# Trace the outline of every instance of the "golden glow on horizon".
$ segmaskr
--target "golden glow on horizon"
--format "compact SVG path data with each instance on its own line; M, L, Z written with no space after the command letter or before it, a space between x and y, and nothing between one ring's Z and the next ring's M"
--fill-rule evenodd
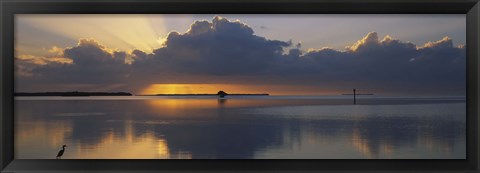
M242 87L237 85L219 84L152 84L141 92L143 94L214 94L218 92L219 90L223 90L227 92L228 94L229 90L232 93L239 90L245 90L245 88L240 88Z
M231 94L256 94L267 93L271 95L337 95L343 92L340 90L336 90L324 89L314 86L283 85L266 85L244 84L152 84L141 91L140 90L140 94L215 94L221 90Z

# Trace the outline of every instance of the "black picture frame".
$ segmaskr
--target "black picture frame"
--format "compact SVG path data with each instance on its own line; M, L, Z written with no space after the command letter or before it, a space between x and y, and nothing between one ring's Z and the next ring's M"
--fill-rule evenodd
M94 171L135 172L173 172L305 172L368 172L372 171L387 172L479 172L479 121L478 117L480 85L479 75L480 35L480 4L478 0L118 0L114 1L106 0L0 0L1 19L0 26L1 37L0 44L1 59L0 90L0 122L1 126L0 133L1 146L0 171L5 172L77 172ZM467 158L463 160L444 159L436 160L424 159L398 160L352 160L348 159L336 160L291 160L287 159L281 160L144 160L42 160L30 159L14 160L14 153L14 48L14 14L50 14L172 14L176 13L203 14L308 14L436 14L466 14L467 30Z

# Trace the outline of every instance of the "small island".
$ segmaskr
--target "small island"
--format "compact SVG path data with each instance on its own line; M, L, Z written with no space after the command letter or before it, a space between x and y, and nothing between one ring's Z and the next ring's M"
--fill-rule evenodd
M70 92L35 92L31 93L23 92L15 93L14 96L64 96L68 97L71 96L132 96L132 94L127 92L86 92L72 91Z
M134 96L133 94L126 92L86 92L72 91L70 92L22 92L14 93L14 96L59 96L68 97L83 96L81 97L90 96ZM223 91L219 91L215 94L164 94L142 95L135 95L138 96L217 96L221 98L222 98L228 95L229 96L268 96L270 95L266 93L256 94L229 94Z
M233 94L229 94L224 91L219 91L215 94L162 94L144 95L138 95L141 96L218 96L222 98L228 95L229 96L269 96L269 94L268 93L252 94L241 94L237 93Z

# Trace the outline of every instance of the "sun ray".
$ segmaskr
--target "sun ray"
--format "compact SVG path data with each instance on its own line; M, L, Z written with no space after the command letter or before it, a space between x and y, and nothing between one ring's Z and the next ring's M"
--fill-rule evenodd
M111 48L125 51L135 49L139 49L143 51L150 52L154 49L161 46L157 41L159 35L165 35L168 33L165 25L152 25L151 21L146 15L123 15L119 14L97 15L93 16L89 14L81 15L63 15L48 14L42 15L37 14L33 15L23 14L18 16L18 23L31 26L33 28L75 40L82 38L93 38ZM163 17L160 15L154 17L157 23L164 23ZM61 45L51 45L54 46L63 46Z

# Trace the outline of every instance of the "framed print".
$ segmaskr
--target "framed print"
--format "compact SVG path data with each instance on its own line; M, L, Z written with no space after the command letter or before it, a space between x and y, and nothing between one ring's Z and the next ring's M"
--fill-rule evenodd
M417 1L413 2L313 1L250 2L226 1L2 1L2 104L2 171L251 171L408 171L437 171L468 172L478 170L478 18L479 14L477 1Z

